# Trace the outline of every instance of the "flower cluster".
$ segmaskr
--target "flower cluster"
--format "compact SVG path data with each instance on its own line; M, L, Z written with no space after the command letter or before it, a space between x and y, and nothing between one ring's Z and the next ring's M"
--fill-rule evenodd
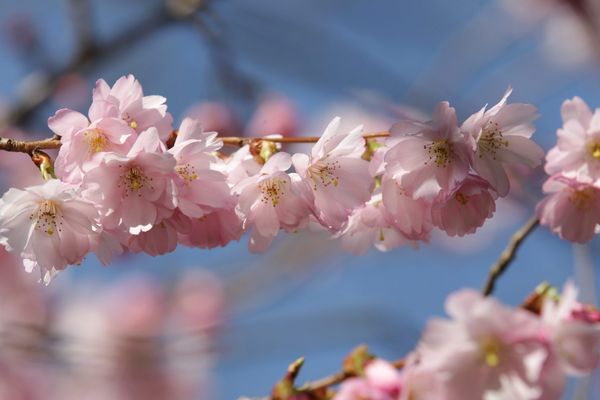
M365 137L361 126L347 132L340 130L340 118L333 119L309 153L288 154L267 137L251 141L231 154L222 151L223 142L215 132L203 132L200 121L185 119L175 131L163 97L144 95L140 84L132 75L119 79L112 88L101 79L96 86L88 116L64 108L49 119L49 127L62 142L54 167L59 178L24 190L9 189L0 202L0 241L8 250L20 254L28 270L39 265L45 281L70 264L77 264L92 250L104 264L124 250L158 255L172 251L180 244L204 248L223 246L249 231L249 249L254 252L266 250L280 231L294 232L304 228L324 230L341 239L343 246L356 254L364 253L372 244L384 251L408 242L427 241L435 227L452 236L472 233L495 212L495 199L509 194L508 166L519 163L533 168L540 163L544 153L530 138L534 131L535 107L524 104L506 104L510 90L495 107L481 110L459 125L454 109L446 101L439 104L431 121L404 120L393 126L384 141Z
M567 377L588 374L597 366L599 358L598 347L600 343L600 311L584 306L576 301L576 288L568 283L560 299L546 299L540 316L527 310L509 308L474 291L465 289L449 296L445 307L451 319L434 319L430 321L415 352L410 355L405 367L400 372L383 360L377 359L366 365L364 376L347 380L333 399L338 400L376 399L381 400L421 399L450 400L509 400L559 399L562 395Z
M584 243L591 240L600 222L600 108L593 112L581 98L577 97L564 102L561 109L563 127L557 131L558 138L557 143L547 154L545 169L550 176L542 188L547 195L538 205L536 212L542 224L547 226L562 238L573 242Z

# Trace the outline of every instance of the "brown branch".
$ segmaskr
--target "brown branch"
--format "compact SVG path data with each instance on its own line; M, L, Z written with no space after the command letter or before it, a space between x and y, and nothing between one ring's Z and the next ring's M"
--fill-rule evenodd
M305 393L311 393L326 389L330 387L341 383L347 379L355 376L343 371L339 372L320 379L314 381L308 382L298 388L299 391ZM389 363L391 363L396 369L401 369L405 366L406 362L404 359L399 359Z
M515 259L517 251L525 238L539 225L539 221L536 217L532 217L523 227L513 234L507 247L502 253L496 263L490 269L486 283L482 291L485 296L489 295L493 292L497 279L503 274L514 259Z
M47 139L32 141L25 141L8 138L0 138L0 150L15 152L21 152L30 154L37 149L41 150L46 149L56 149L61 146L60 137L56 136ZM275 138L261 137L222 137L224 144L239 147L257 140L264 140L277 143L316 143L320 138L316 136L306 136L304 137L279 137ZM380 138L389 136L389 132L378 132L376 133L369 133L362 136L366 139ZM173 142L177 132L174 132L173 139L169 142Z
M57 149L61 146L60 137L56 136L47 139L32 141L25 141L8 138L0 138L0 150L3 150L13 152L19 152L26 153L32 155L35 150L50 149Z

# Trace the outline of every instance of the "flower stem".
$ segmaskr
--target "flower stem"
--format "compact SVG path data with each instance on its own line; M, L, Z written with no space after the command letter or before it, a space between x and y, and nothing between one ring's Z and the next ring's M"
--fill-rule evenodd
M512 236L507 246L489 272L488 277L482 292L486 296L490 295L494 290L496 282L505 271L515 258L517 251L524 240L539 224L539 220L535 216L528 220L526 224L516 232Z

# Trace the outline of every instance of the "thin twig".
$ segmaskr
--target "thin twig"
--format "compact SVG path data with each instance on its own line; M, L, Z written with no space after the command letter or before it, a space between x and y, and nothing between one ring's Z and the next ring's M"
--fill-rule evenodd
M523 241L539 224L539 220L534 216L520 229L514 233L507 247L502 253L496 263L490 269L486 283L482 292L486 296L490 295L493 291L497 280L505 271L514 259L516 257L516 253Z
M299 392L309 393L316 392L341 383L347 379L353 376L353 375L343 371L339 372L320 379L314 381L308 382L298 388ZM401 369L405 366L406 362L404 359L399 359L390 363L397 369Z
M15 152L21 152L30 154L37 149L41 150L46 149L56 149L61 146L60 137L56 136L47 139L32 141L26 141L7 138L0 138L0 150ZM305 136L303 137L278 137L274 138L268 137L222 137L223 143L226 145L236 146L240 147L253 141L260 140L265 140L277 143L314 143L318 141L320 137L314 136ZM363 137L367 139L381 138L389 136L389 132L366 133Z

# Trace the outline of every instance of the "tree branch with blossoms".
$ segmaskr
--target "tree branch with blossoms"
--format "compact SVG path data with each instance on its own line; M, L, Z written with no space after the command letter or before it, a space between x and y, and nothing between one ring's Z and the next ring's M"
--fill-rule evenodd
M508 103L510 89L494 107L483 107L460 124L449 102L440 102L429 121L402 120L384 132L364 133L362 126L344 132L340 118L333 118L320 137L219 137L217 132L204 132L200 121L186 118L175 128L164 97L144 95L141 84L130 74L111 85L98 79L87 116L69 109L60 109L47 121L54 137L32 142L0 139L1 150L28 153L44 173L45 183L23 189L9 189L0 200L0 244L20 256L27 271L38 270L46 285L63 269L82 262L92 251L104 265L123 252L143 252L155 256L172 252L180 245L199 248L224 246L247 233L249 252L266 252L280 232L323 231L353 254L363 255L372 247L385 251L429 241L434 228L454 237L473 233L495 214L497 199L510 195L509 169L515 166L538 167L545 153L532 139L537 110L530 104ZM545 290L534 306L513 310L473 290L463 290L449 297L446 308L451 320L432 319L415 351L394 365L374 358L363 347L352 354L342 372L297 388L294 383L302 362L295 362L273 393L273 399L342 399L407 397L479 399L495 393L527 392L522 398L556 398L549 387L543 371L562 378L575 371L588 374L597 360L597 352L589 351L600 342L600 312L575 302L575 289L568 285L559 302ZM483 294L490 294L495 283L515 257L518 247L540 222L568 241L584 242L592 238L600 219L600 141L591 111L580 98L565 102L562 111L565 127L559 131L559 144L547 154L546 170L551 176L543 187L548 196L537 205L535 216L515 235L491 271ZM313 143L311 151L291 154L282 149L282 144ZM568 339L577 345L566 350L556 338L578 332ZM59 149L54 164L42 149ZM485 374L474 385L464 385L465 378ZM343 381L337 395L328 388ZM237 148L231 152L221 152L226 144ZM455 361L464 358L474 361L462 364Z

